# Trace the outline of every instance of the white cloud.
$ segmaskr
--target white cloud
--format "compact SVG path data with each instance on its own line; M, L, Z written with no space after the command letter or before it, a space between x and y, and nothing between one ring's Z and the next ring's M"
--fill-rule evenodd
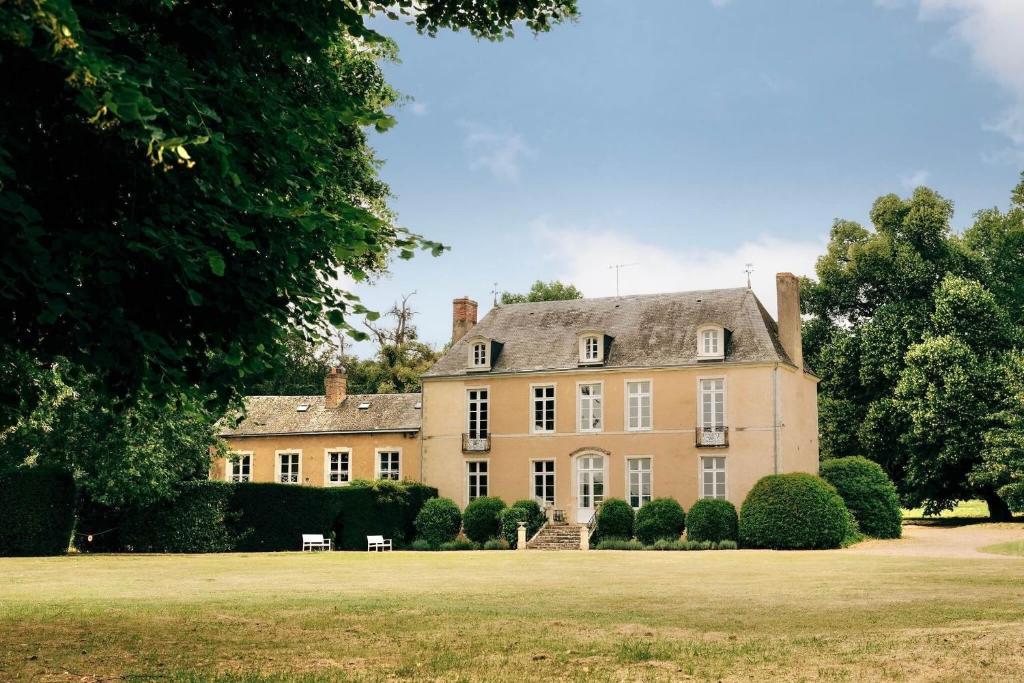
M930 172L924 169L920 169L908 175L901 176L900 181L905 189L912 190L920 186L927 184L930 178Z
M428 112L428 107L426 103L419 102L413 101L409 108L412 113L417 116L425 116Z
M595 231L578 227L556 228L539 219L533 223L534 232L546 246L549 258L561 265L557 277L580 288L587 297L615 296L615 273L612 264L636 264L620 269L620 293L624 295L746 286L745 264L753 263L752 287L764 305L773 315L776 307L775 276L776 272L792 272L798 275L814 275L814 263L826 248L826 240L797 241L766 237L745 241L732 250L711 249L694 246L667 247L637 240L622 232L607 230Z
M512 182L519 180L522 162L524 158L535 156L535 150L528 145L520 134L500 132L479 124L463 121L460 125L466 130L464 145L470 157L470 168L474 170L485 169L500 180Z
M992 121L984 125L985 129L1005 135L1016 147L1024 147L1024 0L919 0L919 17L924 20L952 19L951 35L967 45L971 52L972 59L977 68L1006 90L1012 99L1011 104Z

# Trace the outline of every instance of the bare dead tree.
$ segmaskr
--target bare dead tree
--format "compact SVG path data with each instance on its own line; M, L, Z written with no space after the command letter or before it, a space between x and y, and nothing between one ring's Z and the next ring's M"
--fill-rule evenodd
M412 319L416 313L408 302L417 293L415 290L407 294L402 295L400 302L396 301L392 308L382 316L394 321L394 326L375 325L369 321L364 321L364 325L376 339L380 348L389 345L404 346L406 342L417 339L416 327L412 323Z

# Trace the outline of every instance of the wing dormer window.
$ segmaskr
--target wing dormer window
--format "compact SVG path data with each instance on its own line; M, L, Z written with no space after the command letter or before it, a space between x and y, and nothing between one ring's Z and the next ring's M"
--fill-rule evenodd
M579 363L582 365L589 365L600 364L604 362L605 339L605 334L595 332L584 332L579 337Z
M470 370L485 371L491 368L493 352L491 340L484 338L478 337L469 340L468 347L468 366Z
M697 329L697 353L700 358L719 359L724 358L725 352L725 332L724 328L718 325L704 325Z

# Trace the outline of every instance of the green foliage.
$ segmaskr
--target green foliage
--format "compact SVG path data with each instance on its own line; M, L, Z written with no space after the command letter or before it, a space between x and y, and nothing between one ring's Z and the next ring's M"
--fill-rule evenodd
M428 551L435 550L437 546L435 546L425 539L421 538L417 538L411 545L410 543L409 549L415 551Z
M736 541L732 540L723 540L718 542L707 540L686 540L688 541L661 539L648 547L649 550L662 551L694 551L717 550L733 550L738 548Z
M460 537L452 541L441 544L437 549L441 551L467 551L480 549L480 544L474 542L466 538Z
M528 510L521 507L511 506L500 511L498 515L500 526L501 538L512 547L517 547L518 543L518 526L519 522L529 523L530 515ZM527 540L532 536L527 529Z
M636 513L635 530L636 537L645 544L651 544L660 539L678 540L686 526L686 516L684 511L677 501L671 498L655 498L642 506Z
M433 498L425 502L416 517L415 522L417 540L421 540L437 547L443 543L455 540L461 528L462 520L459 508L453 501L447 498Z
M521 499L514 502L510 507L522 509L526 511L527 532L528 538L537 533L547 520L545 514L540 505L536 500L528 499Z
M750 491L741 508L739 524L740 542L744 547L778 549L820 549L840 547L850 530L850 515L842 499L832 486L819 477L804 473L768 475L760 479Z
M498 497L481 497L475 499L468 504L463 512L463 532L468 539L477 543L483 543L492 538L497 537L501 530L499 515L505 508L505 503Z
M902 519L901 506L894 484L879 464L859 456L825 460L821 463L820 472L822 478L834 486L856 521L860 531L870 536L881 538L900 538L902 531ZM693 510L689 516L691 533L693 529Z
M76 488L73 478L65 470L50 466L14 468L0 473L0 556L32 556L64 554L69 548L75 520Z
M734 505L726 500L705 498L697 500L686 515L687 536L688 540L719 542L725 540L730 540L734 541L738 539L738 516Z
M596 545L596 550L645 550L644 544L637 540L618 537L607 537L599 540Z
M501 294L500 302L504 305L531 302L556 301L582 299L584 294L574 286L557 281L545 282L537 279L526 294L515 293L506 291Z
M596 538L602 539L613 538L620 538L629 539L633 537L634 518L635 513L632 507L624 500L616 498L608 498L601 503L597 510L596 517Z
M508 550L512 547L508 541L504 538L493 538L495 539L490 539L483 544L482 549L485 550Z
M995 379L1000 388L996 412L992 415L993 427L985 434L981 463L970 474L972 483L983 490L994 490L1004 499L1012 510L1024 513L1024 352L1016 351L1005 355L996 370Z
M126 549L138 552L200 553L229 551L235 547L237 540L229 529L230 521L229 504L234 490L231 484L213 481L194 481L180 484L173 498L141 507L129 508L122 517L120 539Z

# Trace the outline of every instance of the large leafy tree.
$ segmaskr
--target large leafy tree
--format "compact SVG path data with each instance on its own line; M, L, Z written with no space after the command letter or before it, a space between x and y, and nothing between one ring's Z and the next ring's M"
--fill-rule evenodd
M823 457L864 454L881 463L895 479L905 500L935 512L967 497L985 497L994 516L1004 517L1009 513L992 480L984 478L984 445L1005 392L997 370L1019 339L1021 300L1012 280L996 278L997 257L1013 263L1015 230L1020 221L1016 207L1005 215L996 210L979 214L976 225L962 239L951 231L952 204L929 189L919 187L908 200L889 194L876 201L871 212L873 232L849 221L836 221L826 254L817 261L817 279L803 282L808 359L821 377L819 408Z
M509 304L548 301L575 300L583 298L582 292L573 285L564 283L558 280L547 282L536 280L527 293L517 293L506 291L501 294L500 304Z
M509 35L517 21L538 32L575 13L575 0L397 0L312 0L308 2L183 2L175 0L54 0L46 3L13 0L0 5L0 342L5 355L22 349L43 365L63 357L95 376L96 388L119 398L141 396L174 401L180 392L224 406L244 378L268 369L293 327L323 338L329 322L359 336L348 316L363 309L355 298L332 285L340 270L359 280L382 268L393 251L407 258L418 248L441 249L394 224L365 130L393 124L386 110L396 97L377 64L393 54L395 47L365 25L371 14L403 18L428 34L443 28L464 29L487 39Z

